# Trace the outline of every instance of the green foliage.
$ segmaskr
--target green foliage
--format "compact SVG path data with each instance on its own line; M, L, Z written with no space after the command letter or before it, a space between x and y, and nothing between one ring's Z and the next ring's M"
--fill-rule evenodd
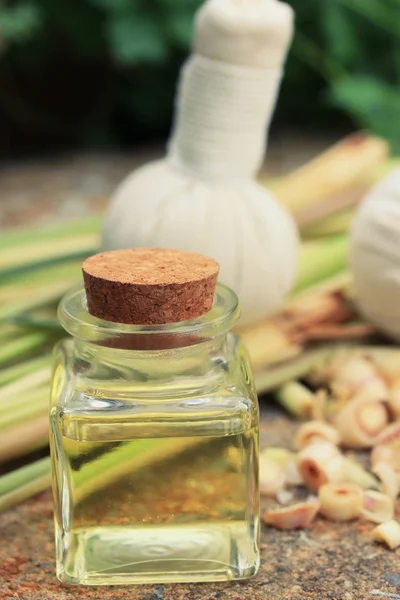
M72 92L82 94L82 105L95 105L91 113L69 114L71 103L67 96L60 110L54 109L54 120L57 114L65 114L67 124L72 118L78 121L75 128L65 127L65 135L75 143L104 139L115 142L153 135L165 135L170 125L173 98L178 70L190 47L194 14L202 0L22 0L0 6L0 21L1 61L8 78L2 81L0 67L0 87L8 101L2 104L14 108L15 81L28 82L24 96L26 112L45 115L48 121L52 120L52 109L46 104L47 88L44 81L63 70ZM400 138L400 0L287 0L294 8L296 15L296 34L287 64L276 120L306 127L352 126L365 127L386 138L399 148ZM31 91L32 72L44 78L37 79L40 93ZM87 68L93 75L94 81L85 83ZM12 110L11 119L19 120ZM82 82L76 90L76 80Z

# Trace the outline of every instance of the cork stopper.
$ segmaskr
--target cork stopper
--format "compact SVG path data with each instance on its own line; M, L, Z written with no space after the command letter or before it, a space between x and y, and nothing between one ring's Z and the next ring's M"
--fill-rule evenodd
M198 317L209 311L212 307L219 266L215 260L199 254L175 250L152 248L136 248L104 252L94 255L83 262L82 269L89 313L104 320L126 324L151 325L173 323Z

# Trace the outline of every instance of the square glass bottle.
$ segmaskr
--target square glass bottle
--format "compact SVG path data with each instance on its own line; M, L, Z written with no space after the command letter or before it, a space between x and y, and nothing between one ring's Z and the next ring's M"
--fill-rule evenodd
M51 447L56 536L57 576L64 583L88 585L230 580L248 578L257 572L259 564L258 403L247 355L239 339L229 332L238 317L238 299L230 289L218 284L212 309L204 315L187 321L160 325L126 325L100 319L89 314L83 289L69 293L60 304L60 322L73 337L60 343L55 351L51 407Z

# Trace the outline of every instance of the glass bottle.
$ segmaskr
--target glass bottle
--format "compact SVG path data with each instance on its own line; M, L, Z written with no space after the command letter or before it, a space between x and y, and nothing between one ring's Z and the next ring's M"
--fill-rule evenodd
M230 289L218 284L213 309L199 318L174 324L145 326L129 325L100 320L87 312L84 289L69 293L60 304L59 315L62 325L72 337L58 344L55 350L51 406L51 448L55 512L57 575L62 582L72 584L118 584L231 580L247 578L255 574L259 565L258 404L250 366L243 344L230 331L239 315L238 299Z

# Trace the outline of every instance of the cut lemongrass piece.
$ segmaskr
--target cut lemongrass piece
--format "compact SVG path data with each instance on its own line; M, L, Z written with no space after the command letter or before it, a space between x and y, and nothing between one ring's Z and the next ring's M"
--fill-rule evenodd
M340 484L326 484L320 487L318 494L318 498L321 505L320 512L326 518L333 521L348 521L358 518L361 514L363 507L363 489L356 485L349 483L344 483Z
M344 479L344 458L335 445L328 442L319 442L306 447L298 453L296 461L298 469L306 484L309 489L316 491L323 485L327 483L341 483Z
M277 447L268 447L260 452L260 457L264 457L273 461L285 468L286 468L289 463L293 458L294 454L285 448Z
M372 532L373 537L375 541L381 542L385 544L392 550L397 549L400 545L400 524L394 520L390 520L376 527Z
M276 395L277 399L283 408L291 415L300 418L309 418L313 412L315 401L315 394L313 393L307 388L298 382L293 381L284 385L278 390Z
M303 529L309 526L316 516L320 508L320 504L318 500L312 500L314 501L303 502L290 506L264 512L262 518L265 524L284 530Z
M394 468L389 464L385 462L380 462L375 464L373 468L373 472L378 476L381 482L381 491L395 501L399 493L399 486L397 474Z
M260 492L262 496L267 496L274 497L280 491L284 489L285 483L285 473L286 471L285 466L262 454L261 453L259 464L260 486Z
M377 479L370 473L363 468L360 464L348 457L344 457L344 477L345 481L353 484L357 485L363 489L378 489L379 483Z
M375 523L382 523L393 518L394 512L394 504L392 499L387 495L374 490L368 490L364 492L364 497L362 514L364 518Z
M388 407L388 403L384 401L373 401L362 397L358 397L345 404L335 417L334 423L340 435L341 442L345 447L357 449L369 448L373 446L378 442L379 436L386 428L390 420L390 413Z
M314 443L326 441L338 446L340 442L340 437L338 431L332 426L320 420L313 420L301 425L297 431L294 440L294 444L295 448L300 449Z

